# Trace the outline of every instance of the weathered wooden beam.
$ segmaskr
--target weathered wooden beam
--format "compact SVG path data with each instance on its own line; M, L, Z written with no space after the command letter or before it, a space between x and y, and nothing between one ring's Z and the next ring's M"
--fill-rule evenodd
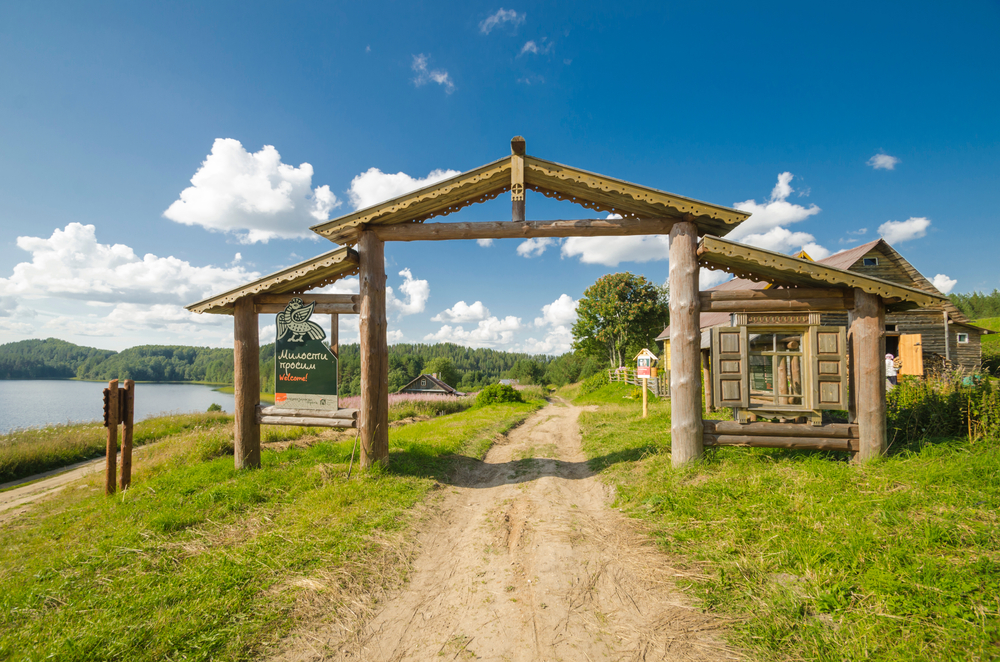
M116 470L117 466L119 413L120 413L118 379L108 381L108 409L107 432L105 478L105 495L113 495L116 490Z
M335 313L331 315L331 331L329 341L329 345L332 353L339 360L339 315ZM339 362L338 364L338 374L339 372Z
M360 302L360 294L312 294L307 292L298 294L293 293L281 294L260 294L253 297L255 304L278 304L287 305L292 298L299 298L310 303L314 301L318 304L356 304Z
M367 469L377 463L385 463L388 459L388 365L386 299L386 282L383 241L372 231L361 231L359 240L360 268L359 276L361 293L360 332L360 378L361 396L360 419L360 465Z
M702 350L702 379L704 392L705 412L714 412L712 388L712 377L710 368L711 354L711 350Z
M746 290L710 290L701 292L701 300L725 301L765 300L769 301L835 298L853 298L852 293L840 289L830 288L783 288L781 289Z
M506 221L443 223L404 223L392 225L369 226L369 230L383 241L398 241L482 239L488 238L497 239L513 238L591 236L619 236L668 234L676 219L663 218L625 219L600 219L533 221Z
M127 378L124 383L124 387L120 392L119 396L125 400L122 438L121 459L121 470L119 478L119 488L123 491L129 487L131 482L132 453L133 449L134 408L135 392L135 381Z
M524 174L524 159L526 148L525 138L516 135L511 141L511 189L512 211L512 221L521 222L525 221L525 197Z
M286 409L273 406L262 406L257 409L262 416L281 416L321 418L336 419L347 419L354 420L358 419L358 410L348 408L333 410Z
M258 320L252 297L244 297L236 301L234 312L234 391L235 401L234 424L234 461L236 469L253 468L260 468L260 428L257 420L256 411L260 394Z
M352 303L317 303L313 310L313 314L359 314L361 305ZM287 304L269 303L255 304L254 308L256 313L263 314L278 314L285 310Z
M704 446L743 446L840 451L857 451L858 440L843 438L820 438L765 436L737 435L724 435L704 434Z
M353 428L359 427L357 421L350 419L307 417L271 416L260 416L258 420L260 424L271 425L290 425L310 427Z
M851 387L856 393L854 404L860 436L859 452L855 459L860 463L882 456L887 450L886 428L885 371L885 311L881 298L857 288L855 292L855 307L849 316L849 333L852 346L854 371L851 377Z
M805 299L786 299L764 300L751 299L743 300L714 300L703 296L701 300L702 312L764 312L809 311L841 311L848 310L853 306L853 302L839 297L832 297Z
M702 436L700 354L700 327L699 266L697 257L698 239L698 226L694 222L684 221L673 224L670 233L669 259L671 372L671 451L673 467L679 467L699 459L703 453Z
M721 435L774 436L835 438L842 439L859 438L859 430L857 425L845 424L830 424L819 426L808 424L780 423L763 422L743 423L736 421L703 420L705 434Z

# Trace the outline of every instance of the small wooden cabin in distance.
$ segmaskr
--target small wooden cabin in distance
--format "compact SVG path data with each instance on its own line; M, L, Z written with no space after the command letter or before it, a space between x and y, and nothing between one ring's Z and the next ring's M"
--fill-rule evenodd
M457 396L465 395L439 379L438 373L432 374L422 374L417 377L398 391L398 393L444 395Z

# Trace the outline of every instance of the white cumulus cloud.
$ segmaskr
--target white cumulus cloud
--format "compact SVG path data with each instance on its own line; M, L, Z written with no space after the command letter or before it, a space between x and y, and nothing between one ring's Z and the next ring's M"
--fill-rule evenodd
M520 13L514 10L507 10L502 8L479 23L480 31L484 34L488 34L495 28L500 25L509 24L512 28L524 23L526 19L526 15L522 12Z
M428 64L428 56L424 54L414 55L411 67L416 76L412 79L415 86L419 87L429 82L433 82L444 87L447 94L451 94L454 90L455 86L450 76L446 70L440 69L429 69Z
M609 237L571 237L566 239L561 248L562 257L578 257L582 263L597 264L614 267L623 262L645 262L669 259L669 238L665 235L646 235L644 236Z
M699 289L704 290L709 289L730 279L732 275L722 270L715 270L702 267L699 272Z
M576 311L579 301L563 293L558 299L542 307L542 315L534 320L534 326L541 329L545 328L545 337L541 340L532 337L527 339L521 346L521 350L529 353L560 354L570 351L573 339L572 332L572 325L576 320L577 316Z
M904 221L887 221L879 226L878 231L881 237L890 244L903 242L922 237L926 235L927 228L931 225L931 221L924 217L912 217Z
M405 295L405 299L398 298L391 287L386 287L386 302L387 312L395 312L400 317L423 312L430 294L428 281L414 278L410 269L406 268L399 272L399 276L403 277L404 281L399 287L399 291Z
M490 316L490 312L482 302L478 300L469 306L464 300L458 302L451 308L443 311L437 315L431 318L431 321L440 322L460 323L478 321L486 319Z
M355 209L363 209L460 174L458 170L442 169L436 169L432 171L424 178L415 178L403 172L393 173L384 173L377 168L373 167L365 172L355 176L352 180L348 194L351 202Z
M544 237L541 238L531 238L526 240L519 244L516 250L517 254L527 258L541 256L549 246L557 242L554 238Z
M0 278L0 296L43 296L90 301L150 304L187 304L233 288L259 277L259 273L249 271L238 265L224 268L211 266L198 267L174 257L161 257L148 253L140 258L130 247L122 244L98 244L95 226L70 223L63 230L55 229L49 238L22 236L17 239L17 246L31 254L31 261L17 264L9 278Z
M248 153L239 141L232 139L216 139L210 153L191 179L192 186L185 189L162 215L180 224L201 226L209 230L234 233L242 243L266 242L275 238L299 238L316 236L308 229L311 225L328 220L330 211L341 204L327 186L312 188L313 167L308 163L302 163L298 168L283 163L276 148L267 144L257 153Z
M481 247L488 247L492 246L494 240L491 238L482 238L476 240L477 244Z
M882 153L878 153L871 157L866 163L868 165L876 169L894 170L896 165L900 162L899 158Z
M428 334L424 337L424 341L445 342L450 342L476 348L481 347L493 347L503 345L509 345L514 339L514 332L523 328L520 318L510 316L500 319L494 315L487 319L480 321L476 327L468 331L462 326L454 327L446 324L435 333Z
M576 321L577 316L576 312L579 301L564 293L558 298L550 304L546 304L542 309L542 316L534 320L535 326L539 327L547 325L552 326L561 326L570 325Z
M742 211L750 212L751 216L727 235L728 239L770 250L789 253L804 249L815 259L828 256L830 252L815 242L814 236L805 232L792 232L785 226L803 221L814 215L820 213L821 209L814 204L807 207L789 202L787 199L794 191L791 185L794 176L790 171L778 174L778 180L771 193L770 198L760 204L753 199L735 203L734 207Z
M937 274L930 282L943 294L949 294L957 283L958 281L949 277L944 274Z

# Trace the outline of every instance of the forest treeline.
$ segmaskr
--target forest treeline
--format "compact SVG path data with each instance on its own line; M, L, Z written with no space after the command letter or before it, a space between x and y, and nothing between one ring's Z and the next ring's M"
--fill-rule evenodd
M962 294L949 294L950 301L964 314L972 320L987 318L1000 317L1000 291L994 289L992 293L988 294L977 292Z
M233 349L181 346L138 346L118 352L85 347L52 338L43 340L32 339L0 345L0 379L52 379L75 378L91 380L129 379L148 382L206 382L220 384L233 384ZM481 348L477 349L447 343L434 345L414 344L397 344L389 347L389 390L395 392L423 373L438 373L446 382L460 390L476 390L503 378L517 378L523 383L565 384L590 375L604 367L598 358L587 358L570 353L557 358ZM340 347L340 379L342 396L360 394L360 348L356 343ZM274 392L274 344L267 344L260 349L261 391Z

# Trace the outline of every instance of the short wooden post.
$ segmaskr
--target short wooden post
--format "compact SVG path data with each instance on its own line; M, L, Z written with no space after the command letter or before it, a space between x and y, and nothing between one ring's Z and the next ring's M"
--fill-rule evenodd
M360 332L360 373L361 401L359 416L360 442L361 448L360 463L362 468L368 468L379 462L384 463L388 458L388 375L386 297L386 277L384 267L384 244L373 231L361 231L358 246L360 261L360 294L361 298L359 328Z
M700 365L700 312L698 248L698 226L692 221L682 221L674 224L670 232L669 258L671 375L670 386L671 408L671 449L673 467L679 467L696 460L703 455L703 440Z
M642 418L646 418L648 413L647 396L648 380L644 376L641 380L642 386Z
M106 495L113 495L116 490L116 470L118 447L119 400L118 379L108 381L108 412L107 429L106 462L105 491Z
M710 369L710 350L702 350L702 370L704 390L705 412L714 412L712 388L712 381Z
M949 317L946 309L943 313L943 318L945 346L945 358L946 364L945 369L948 370L951 368L951 351L950 344L951 346L950 332Z
M887 449L886 428L885 349L885 308L880 296L855 288L855 306L850 315L850 343L853 356L853 370L851 374L851 391L857 395L853 399L860 436L859 449L855 461L862 462L884 455Z
M234 393L235 397L234 428L234 461L236 469L259 468L261 460L260 451L260 426L257 420L256 409L260 399L259 350L258 317L254 305L253 298L248 296L237 300L235 304L234 317Z
M333 355L339 359L339 315L335 313L331 315L330 349Z
M121 462L121 471L119 479L119 488L123 491L127 489L131 483L134 411L135 385L134 380L126 379L124 388L120 392L120 397L124 399L124 425L122 435Z
M526 140L520 136L515 136L511 141L511 189L512 211L512 222L525 222L524 156L526 152Z

